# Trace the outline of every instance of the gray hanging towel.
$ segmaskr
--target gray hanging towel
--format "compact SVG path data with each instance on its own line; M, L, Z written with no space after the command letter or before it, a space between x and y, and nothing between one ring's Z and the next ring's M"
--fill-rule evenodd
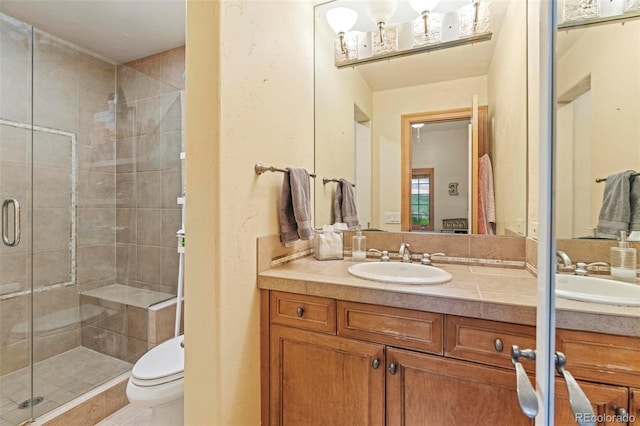
M289 173L285 172L282 184L279 213L280 239L283 244L287 245L292 243L299 239L296 222L293 209L293 203L291 190Z
M335 192L333 202L334 219L334 223L343 223L342 206L343 197L342 194L342 187L341 183L338 183L335 188Z
M635 176L631 178L630 189L630 215L629 232L640 231L640 176Z
M605 185L602 204L599 216L599 221L597 227L598 235L602 237L616 239L622 230L629 232L629 224L631 215L630 200L630 178L636 172L632 170L629 170L608 176Z
M287 168L290 182L293 212L297 228L297 232L300 239L304 240L308 240L312 238L314 234L312 223L310 177L308 171L303 168Z
M341 208L342 218L349 228L355 228L359 223L357 215L357 211L355 197L352 184L345 179L339 179L339 183L338 186L341 187L342 199Z

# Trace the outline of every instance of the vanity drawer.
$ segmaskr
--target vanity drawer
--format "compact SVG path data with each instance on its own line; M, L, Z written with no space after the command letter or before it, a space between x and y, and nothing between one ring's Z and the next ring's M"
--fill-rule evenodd
M291 326L322 332L336 334L336 302L334 299L305 295L270 291L270 323Z
M443 315L419 311L350 302L338 301L338 335L347 337L436 354L442 354L443 332Z
M567 330L557 330L556 341L556 350L563 353L567 360L566 368L576 378L604 383L635 386L640 386L640 338L611 335L591 332Z
M521 349L534 349L536 345L536 327L493 321L447 315L445 319L445 356L513 369L511 361L511 345L517 345ZM535 362L524 362L524 366L529 373L535 371Z

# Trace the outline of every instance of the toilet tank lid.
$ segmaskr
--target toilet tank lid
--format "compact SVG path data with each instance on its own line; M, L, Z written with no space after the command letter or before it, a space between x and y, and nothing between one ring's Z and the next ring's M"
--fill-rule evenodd
M160 344L146 353L137 361L132 370L132 376L137 379L142 380L154 380L178 374L184 372L184 348L180 346L185 336L178 336Z

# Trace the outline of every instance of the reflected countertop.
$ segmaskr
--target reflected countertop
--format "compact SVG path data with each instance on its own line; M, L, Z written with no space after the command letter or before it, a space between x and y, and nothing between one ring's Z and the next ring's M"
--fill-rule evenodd
M347 268L354 264L350 259L329 261L318 261L311 257L306 257L263 272L258 275L258 285L260 289L274 290L389 306L529 325L536 325L536 277L525 270L483 266L473 266L450 264L433 264L453 274L453 280L447 283L432 285L407 285L376 282L354 277L347 272ZM576 301L557 298L557 327L562 328L640 337L640 307L624 307Z

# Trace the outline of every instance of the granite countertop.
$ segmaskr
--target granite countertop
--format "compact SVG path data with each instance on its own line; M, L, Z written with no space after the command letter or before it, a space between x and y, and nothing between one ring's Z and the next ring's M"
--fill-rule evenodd
M260 289L274 290L389 306L529 325L536 325L536 277L525 270L483 266L472 266L452 264L434 264L452 274L453 278L450 282L436 285L407 285L376 282L351 276L346 269L354 263L350 260L318 261L311 257L305 257L258 274L258 285ZM575 301L557 298L556 315L557 328L562 328L640 337L640 307L624 307Z

